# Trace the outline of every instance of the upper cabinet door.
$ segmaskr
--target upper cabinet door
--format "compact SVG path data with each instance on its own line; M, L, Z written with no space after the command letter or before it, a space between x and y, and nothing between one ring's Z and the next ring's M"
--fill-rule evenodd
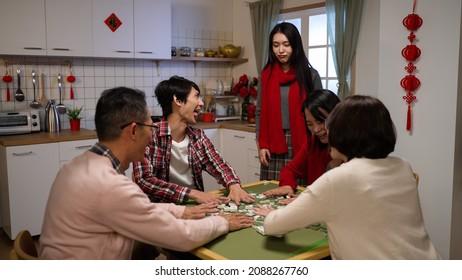
M148 0L134 0L134 20L135 58L162 59L171 59L171 1L169 0L156 1Z
M0 11L0 54L19 55L46 55L46 41L45 18L45 0L16 0L14 1L2 1Z
M46 14L47 54L61 56L93 56L92 15L92 0L46 0Z
M96 57L117 57L134 58L134 40L133 33L134 29L133 8L133 0L98 0L93 2L93 55Z

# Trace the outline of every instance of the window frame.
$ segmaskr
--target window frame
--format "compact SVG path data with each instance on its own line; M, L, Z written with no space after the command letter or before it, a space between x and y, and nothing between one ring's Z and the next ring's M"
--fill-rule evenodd
M327 14L325 3L319 3L317 4L307 5L281 10L278 21L281 22L286 21L290 21L290 19L301 18L301 28L300 32L302 37L303 46L308 59L310 50L323 48L326 49L326 58L325 65L326 69L325 73L320 73L321 80L324 88L328 88L337 94L338 90L338 79L335 68L332 61L329 65L329 59L332 60L332 47L327 33L327 45L317 45L309 46L309 17L321 14ZM350 91L354 92L354 86L353 81L355 66L355 57L352 63L349 80ZM331 67L334 67L333 71L336 76L329 76L329 72L332 71ZM335 83L335 89L327 86L333 82Z

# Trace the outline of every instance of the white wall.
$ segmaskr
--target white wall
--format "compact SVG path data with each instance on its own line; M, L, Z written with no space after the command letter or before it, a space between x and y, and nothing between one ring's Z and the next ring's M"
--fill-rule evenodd
M402 20L412 11L412 0L405 6L401 0L367 0L365 17L357 55L357 93L373 95L377 95L389 109L398 132L397 146L394 155L406 158L420 175L419 192L427 230L443 258L462 258L460 226L462 218L459 207L453 207L453 197L460 197L461 190L460 167L460 148L458 159L455 153L456 144L460 147L462 141L460 134L456 137L456 119L460 132L462 113L457 112L459 78L461 1L441 1L419 0L416 12L423 18L423 26L415 33L418 39L417 44L422 52L421 58L415 63L418 69L417 75L422 84L416 92L417 101L413 107L413 128L410 133L405 130L406 116L406 104L401 97L405 94L399 82L406 74L404 68L407 63L401 55L401 50L409 43L407 39L409 33L402 24Z
M402 97L405 93L400 86L400 81L406 74L404 68L407 63L401 55L401 50L409 43L407 37L409 33L402 24L402 20L412 11L412 0L407 5L401 0L366 0L363 15L363 19L356 57L356 94L366 94L380 98L389 109L398 132L398 139L394 155L406 158L420 175L419 189L422 207L427 230L443 258L462 259L462 171L462 100L457 98L459 94L459 78L462 74L459 70L460 37L461 1L443 1L419 0L416 11L424 20L423 25L416 33L418 40L417 44L422 51L422 57L415 63L419 70L417 74L422 83L421 88L415 93L418 99L413 108L413 129L411 133L405 131L406 111L407 107ZM247 11L249 19L234 16L234 43L243 45L253 52L250 18L245 0L234 0L234 14L244 15ZM256 73L255 61L251 58L248 63L234 69L251 74ZM284 8L296 7L323 1L309 1L285 0ZM461 110L457 111L457 103Z

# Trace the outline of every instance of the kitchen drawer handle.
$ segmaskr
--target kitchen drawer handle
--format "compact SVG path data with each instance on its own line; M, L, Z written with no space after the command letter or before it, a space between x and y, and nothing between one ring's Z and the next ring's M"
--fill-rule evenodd
M52 50L57 51L70 51L70 49L68 48L52 48Z
M43 50L43 48L39 47L24 47L25 50Z
M153 54L153 52L151 51L141 51L138 53L145 54Z
M260 176L260 174L258 173L254 173L255 176Z
M15 156L29 156L34 155L34 152L30 151L28 152L18 153L14 153L13 151L12 155Z
M88 149L92 147L92 145L81 145L83 146L78 146L74 148L77 150Z
M131 53L131 51L123 50L117 50L114 52L121 53Z
M245 136L235 135L234 136L235 138L244 139L245 139Z

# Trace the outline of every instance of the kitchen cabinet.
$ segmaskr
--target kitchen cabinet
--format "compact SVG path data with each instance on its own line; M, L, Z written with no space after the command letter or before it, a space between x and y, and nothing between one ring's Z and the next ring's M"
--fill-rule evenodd
M205 171L202 172L203 176L204 187L205 191L210 191L220 189L224 188L223 187L223 186L219 184L215 178ZM221 141L220 133L220 129L204 129L204 132L206 136L210 139L214 146L216 150L220 152L221 154L221 150L220 139Z
M134 0L134 38L135 58L156 59L165 59L170 58L171 54L171 1L169 0L156 1L148 0Z
M133 0L99 0L92 2L93 12L93 55L96 57L107 57L130 58L134 58L134 42L133 38L134 26ZM112 29L108 27L112 25Z
M0 190L2 221L3 229L11 239L14 239L19 231L26 229L30 231L32 235L36 235L40 234L46 206L50 189L59 169L62 165L76 156L91 148L92 145L98 141L94 139L56 142L43 144L26 145L14 146L10 147L0 146Z
M130 58L163 59L170 58L171 50L171 2L168 0L159 1L143 0L99 0L93 2L93 53L95 57L113 57ZM111 30L108 26L106 22L114 23L113 27L118 27Z
M61 166L73 158L90 149L97 141L97 139L89 139L89 140L67 141L63 142L59 142L59 158L60 166Z
M43 219L50 188L59 169L59 156L58 143L49 143L47 144L29 145L9 147L0 146L0 186L1 208L3 227L4 230L11 239L14 239L19 231L26 229L30 231L32 235L40 234Z
M93 47L92 0L81 0L77 1L71 0L46 0L46 29L47 55L68 56L80 56L87 57L93 55Z
M261 164L259 158L258 151L256 147L256 144L255 137L253 137L254 139L253 144L253 148L249 147L248 148L248 155L247 161L248 165L247 174L247 178L248 182L255 182L260 181L260 170Z
M1 40L0 49L0 54L7 55L46 55L47 47L46 41L45 6L45 0L17 0L13 1L2 1L2 6L0 10L0 36Z
M258 160L255 141L255 133L226 129L222 129L222 154L225 160L229 162L234 169L235 169L243 184L259 181L259 165L254 160Z

